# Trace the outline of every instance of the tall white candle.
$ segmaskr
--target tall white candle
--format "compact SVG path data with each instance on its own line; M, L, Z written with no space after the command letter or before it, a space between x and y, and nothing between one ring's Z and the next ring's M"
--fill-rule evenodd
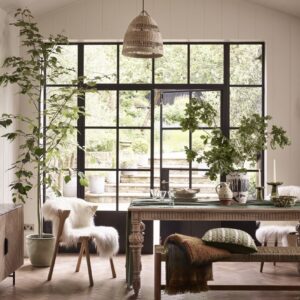
M276 182L276 161L274 158L273 163L273 182Z
M260 188L261 184L261 169L259 169L258 172L258 185Z

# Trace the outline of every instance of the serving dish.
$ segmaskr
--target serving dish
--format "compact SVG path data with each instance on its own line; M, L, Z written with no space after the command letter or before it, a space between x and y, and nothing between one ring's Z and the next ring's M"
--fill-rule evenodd
M293 196L281 195L282 196L274 197L270 200L272 201L274 206L277 207L291 207L295 205L297 197Z

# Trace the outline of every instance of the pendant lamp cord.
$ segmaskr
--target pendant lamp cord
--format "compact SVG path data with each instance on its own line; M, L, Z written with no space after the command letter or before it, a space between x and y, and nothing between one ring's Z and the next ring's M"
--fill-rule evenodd
M144 8L144 0L142 2L142 11L144 12L145 11Z

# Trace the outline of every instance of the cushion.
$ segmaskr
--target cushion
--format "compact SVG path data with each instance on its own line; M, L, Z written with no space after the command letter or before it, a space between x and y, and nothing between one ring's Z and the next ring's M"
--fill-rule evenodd
M247 254L257 252L257 248L254 241L250 235L244 231L236 229L228 228L215 228L217 229L212 229L206 232L202 239L206 244L218 248L226 249L232 253L238 253Z

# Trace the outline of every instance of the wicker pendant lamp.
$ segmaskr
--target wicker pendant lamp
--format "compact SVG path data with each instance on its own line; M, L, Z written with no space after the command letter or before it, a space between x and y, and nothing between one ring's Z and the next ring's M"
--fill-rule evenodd
M143 1L143 8L140 14L135 18L132 21L129 25L124 37L122 54L125 56L137 58L157 58L163 56L163 44L162 37L157 24L153 18L144 10L144 0Z

